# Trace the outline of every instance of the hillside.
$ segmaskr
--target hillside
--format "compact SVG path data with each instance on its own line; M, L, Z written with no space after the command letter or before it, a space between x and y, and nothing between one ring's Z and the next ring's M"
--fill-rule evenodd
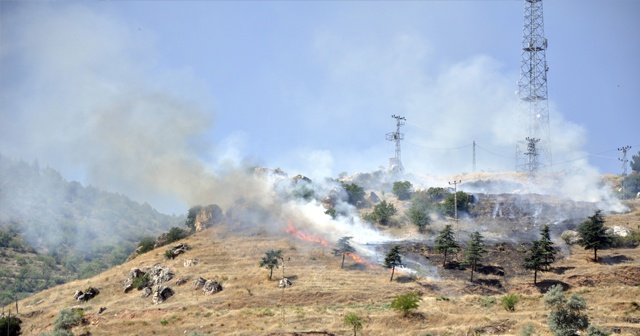
M399 272L391 283L388 270L349 260L340 269L340 259L331 253L331 239L326 247L320 241L330 233L314 233L298 226L298 222L267 221L255 226L244 225L227 215L227 221L184 239L192 248L173 260L166 260L164 248L156 249L89 279L78 280L43 291L19 302L19 314L25 334L33 334L52 329L55 318L61 309L82 305L85 323L72 329L75 335L176 335L180 334L227 335L348 335L353 333L343 322L345 313L354 312L366 318L362 335L456 335L485 334L518 335L527 326L532 326L538 335L549 335L542 295L552 284L560 284L570 293L578 294L586 299L590 321L618 335L640 335L640 248L614 248L600 251L601 261L593 263L591 251L555 240L563 254L549 272L539 273L539 285L533 286L532 273L521 268L522 245L498 238L489 244L485 272L481 272L473 284L468 281L468 270L442 269L440 256L431 250L431 234L410 233L411 239L402 241L404 258L411 258L424 267L425 273ZM165 284L176 292L163 303L153 304L151 297L141 298L141 291L124 292L123 286L131 269L155 266L167 266L175 275ZM416 313L404 318L390 308L389 304L396 294L419 293L423 299ZM607 225L620 225L636 230L640 228L640 202L627 202L631 212L605 215ZM257 267L265 252L271 249L283 249L286 268L274 270L274 280L268 280L269 270ZM224 290L210 295L194 289L193 280L199 278L219 280ZM101 292L87 303L80 303L73 299L74 291L95 287ZM518 293L520 300L513 312L506 311L499 302L506 293ZM291 288L279 289L277 280L282 279L282 274L293 281ZM386 244L371 247L383 254ZM176 285L176 280L187 278L186 284ZM432 225L438 226L448 222L443 219ZM374 265L379 258L369 257ZM10 304L5 310L16 308Z
M77 182L68 181L52 168L40 168L36 162L30 164L0 156L0 236L7 239L0 239L0 303L5 303L62 282L92 276L115 265L122 263L135 248L138 241L145 236L156 236L174 226L183 226L185 216L170 216L160 213L147 204L139 204L122 195L106 192L90 186L86 187Z

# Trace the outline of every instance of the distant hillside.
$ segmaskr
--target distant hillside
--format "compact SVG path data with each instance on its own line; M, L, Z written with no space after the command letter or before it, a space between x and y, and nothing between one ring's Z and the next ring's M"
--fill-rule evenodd
M28 293L39 291L56 283L92 276L110 267L122 263L135 248L138 241L145 236L156 236L174 226L183 226L184 216L170 216L160 213L147 204L139 204L122 195L106 192L90 186L86 187L77 182L68 181L52 168L40 168L37 163L30 164L0 156L0 234L5 238L0 245L0 267L3 271L0 275L0 301L5 301L15 294L20 297Z

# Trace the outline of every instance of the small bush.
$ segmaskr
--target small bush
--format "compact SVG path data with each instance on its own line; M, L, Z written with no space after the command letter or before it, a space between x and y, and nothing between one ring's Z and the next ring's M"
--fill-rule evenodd
M502 301L502 305L505 310L510 311L515 311L515 305L519 302L519 298L516 294L510 293L503 297Z
M487 308L492 306L498 301L493 297L484 297L481 303L481 306Z
M152 237L143 237L138 244L138 246L140 249L139 253L145 253L149 251L153 250L155 243L155 239Z
M591 323L587 329L586 336L609 336L612 335L604 330L603 330L592 324Z
M164 319L160 321L160 324L163 326L169 325L167 324L169 323L168 320Z
M527 324L521 329L520 334L522 336L530 336L534 335L535 331L535 329L533 325L531 324Z
M187 235L185 231L177 227L172 227L168 233L166 239L167 244L169 244L179 240L185 238Z
M408 316L412 310L418 309L419 303L422 299L419 294L415 293L409 293L407 294L399 295L395 297L390 306L393 309L399 312L404 316Z
M172 249L167 249L164 254L165 258L168 259L174 259L176 256L173 251Z
M143 276L137 277L133 279L132 284L133 287L139 289L139 290L147 286L150 280L150 278L148 274L144 274Z
M80 310L71 311L70 309L64 309L60 311L60 312L55 321L54 326L54 330L69 330L73 327L81 323L83 318L84 312Z

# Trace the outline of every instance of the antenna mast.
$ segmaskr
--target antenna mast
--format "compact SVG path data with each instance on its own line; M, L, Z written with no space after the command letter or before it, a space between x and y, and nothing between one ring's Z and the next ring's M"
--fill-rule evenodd
M552 157L551 153L547 85L547 75L548 67L546 61L547 40L544 36L544 28L542 0L525 0L522 48L521 75L518 84L518 93L521 103L521 109L522 113L520 117L522 126L527 132L528 136L525 141L518 141L516 148L516 171L534 174L541 168L552 166Z
M399 172L400 173L404 173L404 168L401 161L401 150L400 141L404 139L404 134L400 132L400 127L405 124L406 118L400 116L392 115L392 118L396 118L396 132L388 133L386 135L386 140L393 141L395 142L395 157L389 159L390 170Z

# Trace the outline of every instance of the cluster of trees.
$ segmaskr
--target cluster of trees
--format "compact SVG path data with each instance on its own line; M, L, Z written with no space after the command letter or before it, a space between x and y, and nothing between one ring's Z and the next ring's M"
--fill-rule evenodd
M628 199L635 198L640 191L640 151L636 155L632 156L632 159L630 160L631 174L623 177L621 183L620 197L624 199Z

